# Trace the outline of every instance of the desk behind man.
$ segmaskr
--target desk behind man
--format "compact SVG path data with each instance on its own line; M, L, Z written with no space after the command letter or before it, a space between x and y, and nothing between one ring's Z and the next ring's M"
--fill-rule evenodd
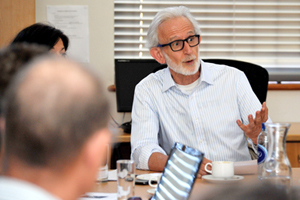
M73 200L93 187L98 169L106 158L106 145L111 141L111 135L107 128L109 105L99 78L81 64L61 58L46 57L33 63L19 74L10 86L5 97L4 115L5 121L5 146L3 166L3 175L0 179L0 190L1 198L14 200L21 199L56 199Z
M167 8L157 13L150 25L147 37L147 43L152 57L162 64L167 63L168 67L148 76L136 86L132 112L132 135L131 139L132 151L132 157L140 169L149 169L155 171L162 171L164 167L173 142L180 142L204 152L206 157L202 163L199 176L205 175L204 165L212 160L242 161L251 159L247 145L247 140L252 144L256 144L257 137L261 130L261 123L268 120L268 112L265 102L262 106L252 90L250 85L244 73L236 69L221 65L203 62L200 58L199 48L201 40L200 29L196 21L185 6Z

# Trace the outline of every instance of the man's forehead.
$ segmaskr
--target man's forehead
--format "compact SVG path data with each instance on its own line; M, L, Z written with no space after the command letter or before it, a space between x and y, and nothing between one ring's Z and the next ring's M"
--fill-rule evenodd
M184 39L190 35L193 35L194 33L194 28L192 24L187 18L183 17L177 17L175 18L169 19L161 23L158 29L158 33L159 39L161 39L165 41L169 41L170 42L179 39Z

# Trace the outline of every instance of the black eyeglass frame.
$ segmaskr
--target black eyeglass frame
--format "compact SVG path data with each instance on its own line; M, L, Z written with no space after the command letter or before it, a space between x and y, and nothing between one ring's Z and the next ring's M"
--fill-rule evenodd
M199 37L200 39L200 35L196 34L191 36L190 36L187 38L183 40L175 40L167 44L160 44L156 46L159 47L170 46L171 50L174 52L181 51L184 47L185 42L187 42L191 48L192 47L197 46L200 42ZM171 45L172 43L177 42L179 41L182 41L183 42L182 47L181 49L177 50L173 50L172 46ZM188 41L188 39L192 38L190 37L196 37L198 40L197 44L191 46Z

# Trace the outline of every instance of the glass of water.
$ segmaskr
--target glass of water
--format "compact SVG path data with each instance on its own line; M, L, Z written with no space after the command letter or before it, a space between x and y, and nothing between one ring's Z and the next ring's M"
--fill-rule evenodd
M118 200L126 200L129 198L134 196L135 182L135 165L133 160L118 160L117 163L117 190Z

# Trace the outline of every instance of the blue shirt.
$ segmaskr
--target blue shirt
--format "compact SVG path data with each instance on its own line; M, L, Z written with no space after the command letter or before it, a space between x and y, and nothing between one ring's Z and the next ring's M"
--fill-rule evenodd
M186 94L179 89L174 81L168 68L159 71L151 74L144 79L136 86L132 111L131 156L134 160L138 169L148 169L148 160L152 153L157 152L168 155L174 142L179 142L199 150L205 154L205 157L213 161L243 161L251 159L247 144L247 140L243 132L236 123L239 118L243 124L248 124L248 115L251 114L255 117L255 112L263 107L252 90L247 78L243 72L234 68L223 65L218 65L201 61L201 71L199 83L190 94Z

